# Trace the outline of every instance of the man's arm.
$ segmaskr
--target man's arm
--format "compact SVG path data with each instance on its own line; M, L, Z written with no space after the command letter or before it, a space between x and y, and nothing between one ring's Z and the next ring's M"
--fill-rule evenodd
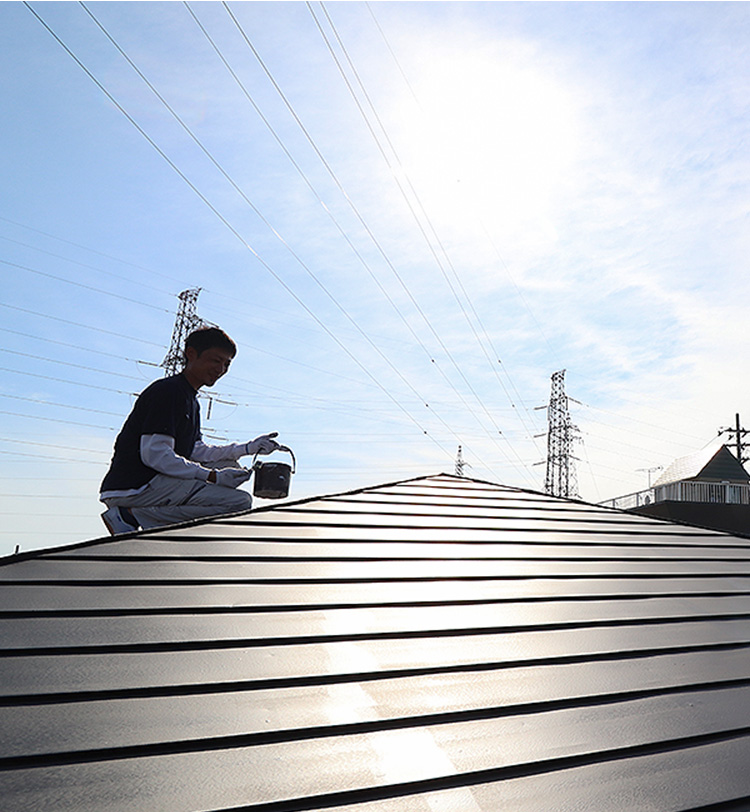
M207 445L200 438L195 444L190 458L196 461L209 463L227 459L237 460L242 456L258 454L268 454L281 447L274 439L278 435L277 431L262 435L247 443L236 443L218 446Z
M222 460L238 460L239 458L248 454L246 443L235 443L217 446L205 444L200 438L195 444L191 455L191 459L197 462L213 463Z
M198 463L187 459L177 454L174 449L174 439L170 435L142 435L140 443L140 452L142 461L148 466L165 475L183 479L196 479L223 486L235 488L249 479L251 472L241 469L230 468L218 470L205 468Z
M161 434L152 434L150 435L142 435L140 439L140 456L144 464L162 474L182 479L197 479L203 481L209 480L210 469L204 467L198 463L187 459L177 454L174 449L175 441L172 436Z

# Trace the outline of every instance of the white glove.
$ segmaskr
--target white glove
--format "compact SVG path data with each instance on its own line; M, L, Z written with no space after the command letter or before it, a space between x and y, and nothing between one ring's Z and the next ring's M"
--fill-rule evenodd
M246 453L249 455L259 454L264 455L269 454L281 447L273 438L279 435L277 431L272 433L262 435L251 441L246 444Z
M235 488L247 481L251 475L251 471L243 468L225 468L216 470L216 484L224 487Z

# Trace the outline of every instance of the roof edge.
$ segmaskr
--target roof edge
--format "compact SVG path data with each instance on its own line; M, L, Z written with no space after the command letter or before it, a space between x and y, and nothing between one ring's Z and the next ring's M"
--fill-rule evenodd
M41 557L47 554L73 550L147 537L155 533L161 532L166 528L171 529L194 527L214 521L218 518L231 517L268 512L293 505L299 505L318 500L356 494L370 490L426 480L439 476L446 476L458 479L470 479L440 472L422 476L372 485L340 492L312 496L263 506L235 513L228 513L162 526L155 528L120 534L116 536L108 535L86 540L14 553L0 557L0 567L22 561ZM495 486L506 487L496 483L486 482Z
M235 513L230 513L172 524L146 530L141 530L114 536L104 536L78 542L36 549L0 557L0 567L26 560L42 557L47 554L80 549L146 537L163 531L200 526L214 521L218 518L234 517L260 514L317 501L358 494L378 489L419 482L440 477L461 481L493 486L521 494L529 494L563 502L570 502L600 508L604 506L578 498L564 497L547 494L542 491L503 484L499 482L473 477L459 476L452 473L441 472L380 483L332 493L321 494L259 507ZM629 512L616 508L605 508L623 514Z

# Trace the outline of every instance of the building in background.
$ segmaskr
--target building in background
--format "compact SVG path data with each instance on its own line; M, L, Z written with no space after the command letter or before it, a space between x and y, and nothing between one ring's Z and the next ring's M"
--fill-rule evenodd
M712 445L698 452L676 459L650 487L644 490L603 502L604 505L642 514L729 532L750 535L750 476L726 445Z

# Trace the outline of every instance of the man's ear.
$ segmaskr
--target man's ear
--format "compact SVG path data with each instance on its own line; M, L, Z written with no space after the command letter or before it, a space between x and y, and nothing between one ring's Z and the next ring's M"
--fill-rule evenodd
M186 347L185 351L185 355L186 363L190 363L196 360L199 354L195 347Z

